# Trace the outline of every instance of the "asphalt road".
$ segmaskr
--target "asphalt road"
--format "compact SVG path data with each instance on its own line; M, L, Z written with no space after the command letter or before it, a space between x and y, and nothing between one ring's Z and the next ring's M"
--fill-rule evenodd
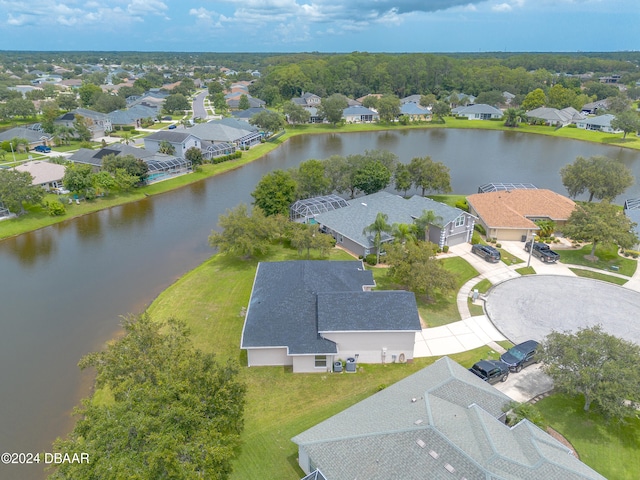
M609 283L585 278L548 275L531 275L505 281L492 288L488 293L485 308L487 315L502 334L514 343L520 343L529 339L540 341L551 331L571 331L598 324L608 333L640 344L640 293Z

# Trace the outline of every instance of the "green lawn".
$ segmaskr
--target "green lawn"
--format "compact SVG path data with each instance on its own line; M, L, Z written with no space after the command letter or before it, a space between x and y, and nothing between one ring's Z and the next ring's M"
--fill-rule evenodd
M622 480L637 480L640 469L640 418L627 418L627 425L621 425L614 423L607 423L603 417L595 412L584 412L582 397L572 399L562 395L557 394L548 397L535 404L550 426L562 434L576 449L582 461L609 479Z
M488 279L484 279L472 287L471 291L477 289L479 293L483 294L487 292L491 288L492 284ZM484 310L482 306L473 304L471 298L467 298L468 305L471 316L475 316L484 315Z
M618 255L618 250L616 245L598 245L594 254L599 258L595 262L584 258L589 255L591 251L591 246L590 244L578 249L570 249L566 250L562 249L556 250L560 256L560 262L567 264L579 265L597 268L603 270L611 270L612 265L618 267L618 273L631 277L635 272L637 265L637 261Z
M511 265L515 264L524 263L524 260L521 259L501 248L498 248L499 253L500 251L501 257L501 261L507 265Z
M216 353L221 362L228 358L239 359L242 365L241 376L248 386L243 447L234 467L233 480L259 478L294 480L301 478L302 473L297 466L297 450L290 438L334 414L433 362L435 358L417 359L410 364L363 365L356 375L320 374L292 374L289 369L278 367L246 368L246 357L240 353L239 346L243 323L242 308L247 306L258 260L245 261L223 256L216 256L184 276L157 298L148 310L153 317L159 319L172 316L185 320L190 327L195 345L203 350ZM497 354L486 346L451 357L468 368L480 358L494 358ZM447 259L447 267L458 273L461 284L478 273L461 259ZM300 259L296 251L274 247L270 256L262 260ZM341 260L353 258L342 251L333 249L330 259ZM383 268L373 268L375 278L383 278Z
M450 257L441 260L446 268L455 273L457 280L457 284L455 290L446 294L437 294L432 298L428 298L423 295L416 295L416 299L419 312L422 318L426 323L428 327L432 327L444 325L461 320L457 305L457 294L460 287L469 280L478 275L478 273L470 264L460 257ZM389 289L397 289L402 287L394 283L386 274L386 268L374 268L373 271L377 287L382 290Z
M521 275L532 275L536 273L533 267L531 266L527 266L529 267L523 267L516 269L514 270Z
M579 268L570 268L570 270L578 276L581 277L594 279L608 282L620 285L627 283L628 279L614 276L592 271Z

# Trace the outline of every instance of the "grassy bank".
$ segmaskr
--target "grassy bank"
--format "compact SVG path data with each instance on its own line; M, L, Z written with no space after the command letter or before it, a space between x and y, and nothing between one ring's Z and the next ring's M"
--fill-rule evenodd
M640 419L636 417L627 419L627 425L621 425L614 422L608 423L598 412L583 412L583 398L571 398L561 395L553 395L540 401L536 405L550 426L562 434L576 449L582 461L609 479L624 480L637 480L640 469Z
M217 255L187 274L159 296L148 309L153 317L159 319L173 316L185 320L191 329L195 344L203 350L216 353L220 359L231 358L241 361L241 376L248 386L245 428L242 451L235 464L232 479L265 478L285 480L298 480L302 475L297 466L297 450L290 438L334 414L433 362L436 358L418 359L410 364L364 365L356 375L310 374L292 374L289 369L281 367L246 367L246 361L239 348L244 317L241 312L248 304L258 259L246 261ZM479 358L489 358L494 353L487 346L452 357L468 368ZM270 255L261 260L299 260L298 252L275 246ZM330 259L345 260L353 258L341 250L333 249ZM462 275L470 269L454 262L450 267ZM378 276L381 269L374 269Z

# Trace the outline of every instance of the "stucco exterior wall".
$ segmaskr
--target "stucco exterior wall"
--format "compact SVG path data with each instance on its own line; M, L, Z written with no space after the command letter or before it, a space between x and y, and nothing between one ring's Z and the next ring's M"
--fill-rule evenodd
M247 349L248 366L269 366L292 365L292 358L287 356L287 349L283 347L279 348L265 348L255 349L251 348Z
M413 359L413 353L415 342L415 332L333 332L331 333L324 333L323 337L333 341L338 345L338 352L337 359L345 360L358 354L358 362L365 363L391 363L394 354L396 357L396 362L399 362L400 354L404 354L405 360ZM386 355L383 356L383 348L386 348Z

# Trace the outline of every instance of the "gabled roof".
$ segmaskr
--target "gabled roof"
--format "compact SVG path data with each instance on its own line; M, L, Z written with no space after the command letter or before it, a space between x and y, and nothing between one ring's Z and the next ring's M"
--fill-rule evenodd
M427 198L416 195L409 199L405 199L398 195L382 191L369 195L350 200L347 207L316 215L315 220L319 223L341 234L362 246L370 248L374 246L372 235L363 235L363 230L374 222L378 213L385 213L388 217L387 223L411 224L426 211L432 210L435 215L441 219L437 222L439 226L445 226L466 212L461 210Z
M176 158L175 156L154 152L141 148L134 147L125 144L115 143L103 148L96 150L81 148L69 157L70 162L88 164L98 167L102 166L103 158L108 155L132 155L136 158L146 162L157 161L169 161Z
M518 228L537 229L536 225L530 218L547 217L555 221L566 221L575 208L575 201L547 189L515 189L504 191L498 191L474 194L467 197L468 203L478 214L484 223L490 228Z
M197 124L189 129L192 134L200 139L215 142L234 142L249 134L257 132L257 128L245 121L232 118L226 118L222 120L218 120Z
M327 480L350 480L354 478L365 478L369 480L387 480L391 478L445 480L465 478L469 480L535 480L550 478L604 480L602 476L572 456L567 448L527 420L511 428L500 421L503 408L511 399L447 357L443 357L430 366L392 385L298 435L292 439L324 475Z
M64 176L65 172L65 167L62 165L51 163L44 161L30 161L15 167L15 170L22 172L27 172L31 174L33 178L32 185L41 185L56 181L60 181Z
M578 123L603 127L611 127L611 121L616 118L614 114L605 114L594 117L589 117L582 120L578 122Z
M191 136L195 138L199 138L198 136L191 133L192 129L188 131L178 131L160 130L153 133L145 138L146 141L148 139L160 142L162 141L166 141L172 144L180 144L184 142Z
M338 354L336 343L321 337L322 332L374 330L379 331L420 331L420 324L414 295L410 292L388 291L365 292L363 287L371 287L375 285L371 272L364 269L362 261L286 261L282 262L263 262L258 265L241 341L241 348L286 347L289 354Z
M117 110L110 113L108 115L113 125L128 125L134 123L139 119L154 118L158 115L158 109L140 104L136 104L125 110Z
M408 103L414 103L419 104L420 100L422 96L419 94L413 94L415 95L410 95L401 99L400 100L401 104Z
M23 138L27 140L30 144L40 142L51 139L51 135L41 131L35 130L30 128L20 127L16 127L0 132L0 141L4 141L11 140L14 138Z
M252 107L245 110L230 112L234 118L245 120L245 121L251 118L255 115L264 111L268 109L260 107Z
M354 115L367 115L378 116L378 113L360 105L356 105L354 106L349 106L343 110L343 116Z
M400 110L401 114L416 115L431 115L432 111L428 108L420 106L418 103L412 102L407 102L401 104Z
M474 104L474 105L459 107L452 109L452 112L459 115L478 114L485 114L498 115L502 116L503 112L495 107L485 104Z

